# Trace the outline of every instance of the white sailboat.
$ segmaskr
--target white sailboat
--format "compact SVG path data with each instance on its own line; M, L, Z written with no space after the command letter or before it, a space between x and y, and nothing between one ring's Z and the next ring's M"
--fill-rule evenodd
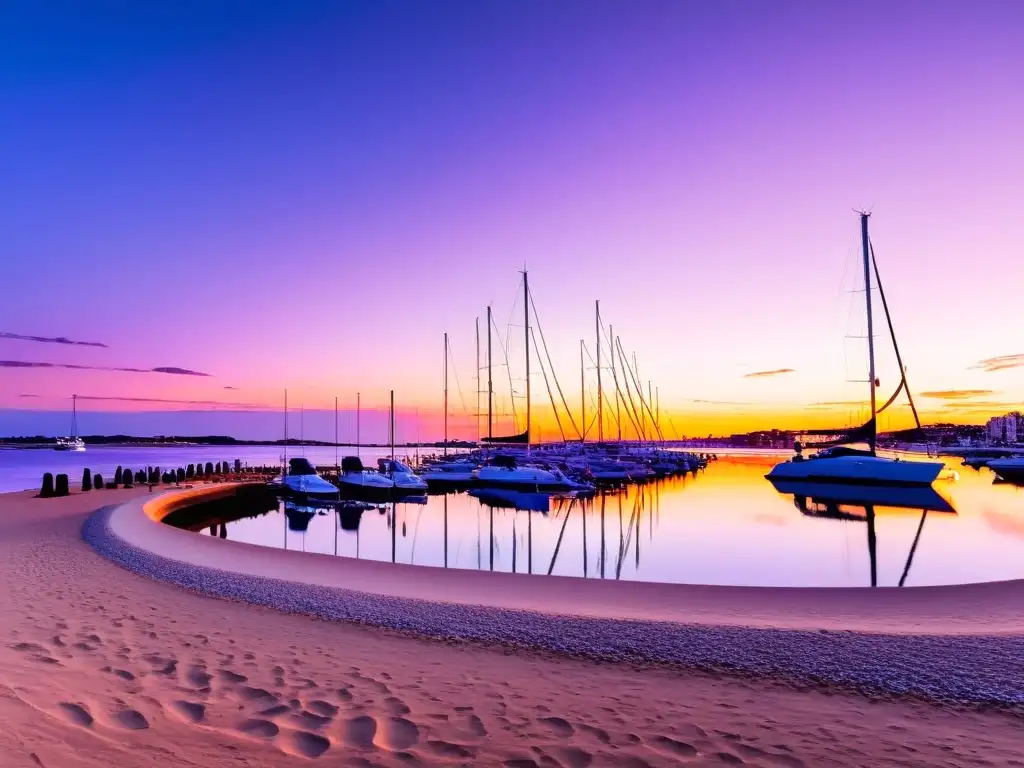
M866 307L869 362L869 388L870 420L857 431L857 438L868 443L868 451L839 446L825 449L809 457L802 456L800 443L796 444L797 455L793 459L776 465L766 477L770 480L811 480L815 481L888 485L931 485L945 466L938 462L920 462L878 456L876 450L876 429L878 409L876 398L877 382L875 364L871 291L871 270L873 258L868 233L869 214L861 213L861 231ZM896 394L907 385L904 378Z
M78 452L85 451L86 447L84 441L78 436L77 419L77 395L73 395L73 408L71 433L70 437L58 437L56 440L55 450L62 451L73 451Z

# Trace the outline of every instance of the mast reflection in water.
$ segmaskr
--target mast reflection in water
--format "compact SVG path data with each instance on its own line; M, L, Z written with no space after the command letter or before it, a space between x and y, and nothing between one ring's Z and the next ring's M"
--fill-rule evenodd
M1024 492L1012 486L993 485L990 474L966 472L957 483L936 483L937 490L781 484L776 488L762 477L778 458L763 454L722 457L701 474L600 492L591 498L481 490L378 505L350 503L322 508L294 507L255 494L232 505L194 507L187 518L168 521L199 532L211 529L233 541L348 557L437 567L604 579L761 586L910 586L1024 578Z

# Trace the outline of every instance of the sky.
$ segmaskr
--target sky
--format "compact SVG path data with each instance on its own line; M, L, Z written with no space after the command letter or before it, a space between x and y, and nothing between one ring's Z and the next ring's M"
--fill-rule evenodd
M673 2L241 2L8 2L0 13L0 435L66 433L71 394L78 394L80 431L198 434L225 430L246 438L279 438L285 388L297 431L300 407L312 439L332 438L334 398L339 398L342 437L351 437L354 405L382 414L393 389L404 432L437 439L443 430L444 333L450 334L450 434L477 436L475 322L493 305L496 434L524 427L525 385L522 270L528 271L535 317L574 422L581 422L580 343L583 339L587 422L596 410L595 300L645 389L657 390L660 423L667 436L849 424L863 417L867 374L858 210L870 211L871 235L911 389L926 421L979 422L1024 402L1024 345L1019 286L1024 284L1024 88L1024 6L1017 2L871 1L854 4L728 0ZM538 355L533 354L530 379L534 434L559 436ZM900 383L883 313L875 325L882 399ZM882 416L881 428L911 426L903 399ZM607 337L600 357L606 397L612 364ZM562 429L576 431L561 407Z

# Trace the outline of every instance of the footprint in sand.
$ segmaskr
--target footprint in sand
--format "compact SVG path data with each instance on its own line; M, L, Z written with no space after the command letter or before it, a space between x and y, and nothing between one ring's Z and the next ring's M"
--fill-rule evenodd
M84 706L72 703L60 702L59 706L64 717L73 724L82 727L90 727L95 719L92 716Z
M279 697L266 689L243 685L237 689L238 695L243 699L249 701L254 701L265 700L269 703L278 701Z
M193 686L197 688L202 688L208 686L213 677L206 672L204 667L196 666L191 666L188 671L186 677L187 681Z
M380 721L373 739L373 744L382 749L395 752L403 751L415 745L419 740L419 729L414 723L404 718L392 717Z
M320 700L313 700L308 702L307 709L310 711L323 717L331 718L335 716L339 710L337 706L326 701Z
M360 716L349 720L343 724L342 733L342 740L348 746L361 749L370 749L374 744L374 738L378 727L377 722L372 716Z
M23 642L9 647L16 651L28 653L39 653L44 654L48 652L48 649L40 645L33 643Z
M279 732L279 727L274 723L270 721L261 719L250 719L243 722L237 726L237 730L248 735L267 739L275 737Z
M128 730L143 730L149 727L148 720L141 713L136 710L127 709L119 712L114 715L114 720L117 725Z
M558 738L569 738L573 736L575 732L573 726L564 719L559 717L541 717L537 721L547 726Z
M266 717L275 717L290 712L291 708L287 705L283 704L272 706L259 712L260 715Z
M469 749L461 745L441 740L432 740L427 742L427 747L430 752L439 757L449 759L464 759L473 757L474 753Z
M248 682L248 678L244 675L236 673L228 669L219 669L217 672L218 677L222 680L226 682L235 684Z
M181 718L188 722L194 723L198 723L204 720L205 716L205 707L203 704L184 700L176 700L170 704L170 709Z
M331 745L329 740L319 735L303 731L295 731L287 734L280 745L285 752L293 752L301 756L309 758L316 758L321 756L329 749Z
M305 729L318 730L331 722L332 718L319 715L309 711L301 710L292 715L290 719L293 725L301 729Z

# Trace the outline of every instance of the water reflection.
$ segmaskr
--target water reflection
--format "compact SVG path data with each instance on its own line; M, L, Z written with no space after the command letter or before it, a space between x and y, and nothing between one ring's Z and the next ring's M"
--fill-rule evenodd
M723 457L702 474L602 492L590 499L504 492L453 493L382 505L345 503L315 511L254 498L236 506L243 512L229 517L223 505L182 525L229 538L260 545L391 562L450 568L627 580L777 586L926 585L1024 577L1024 496L1017 488L993 485L990 475L971 473L956 483L936 484L941 493L804 484L773 487L763 476L776 460L771 456Z
M837 484L801 481L771 480L772 484L778 492L793 495L795 505L803 515L841 521L866 522L867 544L870 566L870 583L872 587L878 587L876 514L887 511L913 510L921 512L921 517L898 584L901 588L905 585L929 511L956 514L951 504L931 487L903 487Z

